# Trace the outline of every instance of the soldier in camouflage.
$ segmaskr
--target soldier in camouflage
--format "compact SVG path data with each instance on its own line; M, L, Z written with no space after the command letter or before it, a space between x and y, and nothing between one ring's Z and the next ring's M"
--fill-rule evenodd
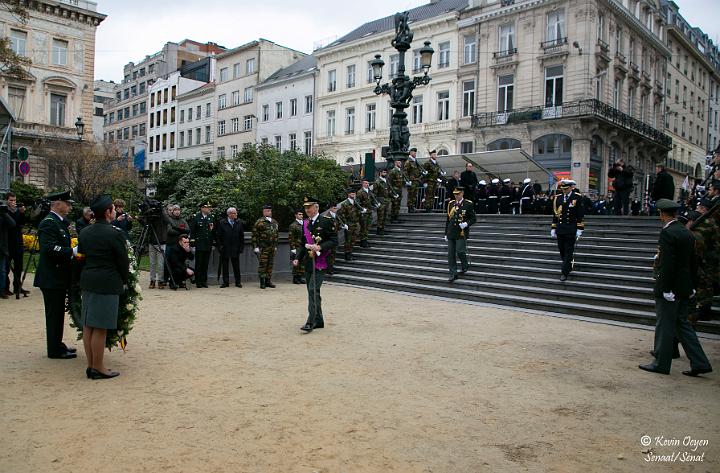
M387 178L388 174L387 169L382 169L373 186L373 191L379 204L376 209L377 213L377 235L384 235L384 231L387 215L390 209L393 191Z
M369 246L368 240L370 228L372 224L372 209L377 208L377 199L374 193L370 188L368 179L363 178L360 188L357 193L357 201L358 205L367 211L363 212L361 210L359 232L360 246L367 249Z
M706 218L692 229L696 242L695 247L698 260L698 279L695 308L691 307L689 318L691 322L711 320L711 309L714 295L718 293L720 288L720 228L712 218ZM697 217L708 212L712 204L708 198L702 198L697 205Z
M425 212L431 212L434 206L436 191L441 171L439 163L437 161L437 154L435 149L430 152L430 159L422 166L426 173L424 177L425 196L423 208L425 209Z
M252 229L252 244L259 261L258 268L258 273L261 289L277 287L271 281L275 252L276 254L278 239L278 222L272 218L272 207L269 205L263 205L263 216L256 221Z
M399 161L395 161L394 166L388 176L393 195L391 202L390 211L391 223L399 222L399 216L402 197L402 190L405 183L405 176L402 167L402 162L398 160Z
M408 159L404 162L403 169L405 174L410 181L410 185L408 189L408 196L407 200L408 212L411 213L415 212L417 201L417 196L421 178L424 172L416 158L417 150L416 148L411 148L410 150Z
M340 230L347 230L348 228L340 218L337 213L338 207L336 203L332 202L328 205L328 209L322 213L321 217L328 217L332 219L334 232L337 234ZM328 263L328 267L326 273L328 275L334 275L334 266L336 259L336 247L333 247L330 252L327 259Z
M303 224L304 214L302 210L295 210L295 220L289 225L288 234L290 253L290 262L297 258L299 249L303 245L302 241L303 237ZM292 265L293 284L307 284L303 277L304 275L304 265Z
M360 220L361 215L360 206L356 200L356 191L352 188L347 189L347 198L339 206L338 215L347 228L345 230L344 257L347 262L355 259L352 254L353 248L359 236ZM365 209L367 213L369 211Z

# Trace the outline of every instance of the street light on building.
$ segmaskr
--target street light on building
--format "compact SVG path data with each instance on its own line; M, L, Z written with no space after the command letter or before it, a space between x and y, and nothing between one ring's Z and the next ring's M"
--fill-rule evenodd
M82 142L84 133L84 129L85 125L83 122L82 117L78 117L76 123L75 121L75 125L79 141Z
M385 64L379 53L371 63L374 78L377 84L374 93L378 95L386 94L390 95L390 104L394 111L392 116L390 128L389 149L387 160L391 163L396 160L407 160L410 138L407 116L405 109L409 107L412 99L412 92L418 85L427 85L432 78L428 75L434 51L430 46L430 41L424 41L424 46L419 50L421 67L423 72L423 76L416 76L411 78L405 74L405 53L410 49L413 36L409 26L409 12L395 14L395 26L396 36L390 43L399 53L398 69L390 84L386 83L381 85L382 75L382 69Z

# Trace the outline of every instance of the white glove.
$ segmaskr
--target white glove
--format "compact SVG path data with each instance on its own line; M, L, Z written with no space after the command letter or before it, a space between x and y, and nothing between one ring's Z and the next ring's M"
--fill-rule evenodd
M583 233L583 230L577 230L576 233L576 239L581 237Z
M296 249L293 249L290 251L293 255L296 254L297 250Z
M556 232L556 230L555 229L551 229L551 230L550 234L551 238L555 238L557 237Z
M367 213L367 209L362 208L364 209L360 212L363 214Z
M669 292L663 293L663 296L666 301L673 302L675 301L675 296L673 292L671 291Z
M444 241L447 242L448 240L447 236L445 234L444 239Z
M423 187L426 188L427 188L428 184L427 183L423 183Z
M405 185L408 187L410 187L412 183L410 182L412 181L405 181Z
M345 230L348 230L349 228L350 227L346 224L343 224L342 228Z
M77 257L78 253L78 246L76 246L72 248L73 257Z
M696 294L696 293L695 289L693 289L691 294L690 297L690 298L694 298Z
M437 181L438 183L442 183L443 182L442 179L438 178Z
M466 222L461 222L459 225L460 228L463 229L467 228L468 227L468 223Z
M260 250L260 248L256 247L255 249L254 247L254 252L257 254L259 254Z

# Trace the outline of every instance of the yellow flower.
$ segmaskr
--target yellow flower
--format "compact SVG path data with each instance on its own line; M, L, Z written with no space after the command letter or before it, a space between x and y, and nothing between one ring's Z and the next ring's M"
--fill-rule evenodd
M23 245L24 249L29 251L31 250L35 250L35 251L39 250L39 243L37 237L33 235L23 234Z
M78 238L72 238L71 241L71 247L75 248L78 244Z

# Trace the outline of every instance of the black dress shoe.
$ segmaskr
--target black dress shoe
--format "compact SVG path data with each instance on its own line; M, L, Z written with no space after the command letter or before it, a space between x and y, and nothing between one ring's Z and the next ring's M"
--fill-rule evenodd
M95 380L104 379L108 379L113 378L119 376L120 372L111 371L107 374L101 372L92 368L90 368L90 375L91 379Z
M235 283L235 287L238 288L242 288L242 284L240 283Z
M646 371L660 374L669 375L669 372L664 372L657 369L655 365L651 364L648 364L644 365L639 365L638 367L643 370Z
M276 285L273 284L270 279L267 279L265 283L266 287L272 288L276 288Z
M68 347L65 345L63 345L63 349L64 348L66 352L72 353L76 353L77 351L77 349L73 347Z
M203 283L202 286L204 288L208 288L208 287L207 283Z
M460 277L457 274L453 276L451 276L448 278L448 282L451 283L458 279Z
M85 373L86 371L86 375L89 380L91 378L91 374L92 368L88 367L87 366Z
M229 286L229 284L227 283L222 283L224 284L220 285L220 288L228 288Z
M77 354L66 351L62 353L58 354L48 355L48 358L53 359L72 359L77 357Z
M300 284L306 284L306 280L303 278L301 277L298 279L299 283Z
M324 322L319 323L321 324L315 324L314 329L320 329L324 328Z
M299 329L301 330L307 333L308 333L312 332L314 328L313 326L309 324L305 324Z
M702 374L712 373L712 368L708 368L706 369L692 369L688 371L682 371L682 374L688 376L692 377L696 377Z

